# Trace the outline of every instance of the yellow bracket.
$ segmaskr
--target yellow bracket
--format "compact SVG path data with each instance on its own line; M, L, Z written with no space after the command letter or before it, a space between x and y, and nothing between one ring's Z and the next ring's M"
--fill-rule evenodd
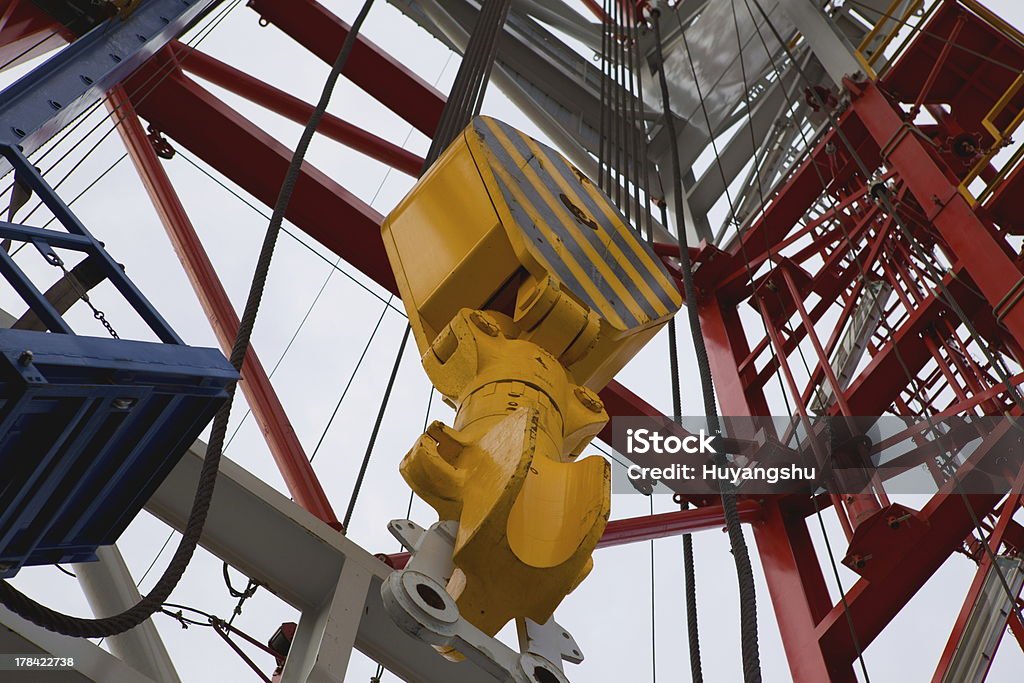
M466 618L491 636L514 617L524 617L545 623L563 598L591 570L591 553L605 528L610 509L610 466L602 457L591 457L576 461L574 456L609 419L597 395L572 383L564 367L548 352L533 342L518 338L519 327L501 314L463 309L424 357L424 365L432 381L458 408L453 428L435 421L401 462L400 470L409 485L444 518L460 522L453 558L457 570L448 588Z
M1024 73L1018 75L981 121L982 126L993 137L993 144L974 166L959 185L960 194L973 206L984 202L999 186L1021 159L1023 147L1017 150L991 181L987 183L979 195L975 197L969 186L982 172L996 155L1010 142L1010 138L1024 120L1024 108L1002 129L995 121L1019 93L1024 85ZM960 0L962 4L970 9L994 28L1024 47L1024 35L986 8L973 0Z
M912 15L922 7L924 0L918 0L908 5L898 20L894 18L899 7L906 0L893 0L883 15L863 39L856 51L856 55L859 61L866 67L866 71L872 78L876 77L874 66L894 39L900 30L907 22ZM895 21L894 25L885 33L879 45L872 50L870 56L865 55L871 45L890 21Z

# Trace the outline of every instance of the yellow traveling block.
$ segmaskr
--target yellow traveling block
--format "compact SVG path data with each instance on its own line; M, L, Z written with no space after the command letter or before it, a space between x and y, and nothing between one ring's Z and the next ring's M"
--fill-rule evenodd
M682 305L678 290L652 251L628 226L604 194L554 150L493 119L475 118L388 217L381 231L428 377L457 412L453 428L435 421L402 461L401 471L408 484L445 519L459 522L453 558L456 569L447 586L465 619L492 636L513 617L545 623L561 601L591 571L593 550L607 523L610 501L610 467L602 457L575 459L609 419L597 393Z

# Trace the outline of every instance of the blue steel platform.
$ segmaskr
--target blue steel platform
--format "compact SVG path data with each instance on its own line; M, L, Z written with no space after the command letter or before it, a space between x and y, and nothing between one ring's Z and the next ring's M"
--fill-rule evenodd
M93 560L96 546L113 543L227 398L226 388L238 376L219 351L171 344L130 341L17 330L1 330L0 335L0 577L13 576L22 565Z
M0 274L47 331L16 329L0 330L0 578L11 577L24 565L91 560L98 545L113 543L227 398L229 388L239 375L218 350L188 347L96 239L62 201L17 146L0 144L0 156L15 169L15 182L38 197L58 222L54 229L0 221L0 240L9 240L8 248L0 246ZM14 243L35 248L26 250L26 258L34 252L62 273L85 301L86 289L69 270L65 259L73 256L90 262L146 323L160 342L122 341L110 327L111 339L76 335L56 305L33 282L15 259Z

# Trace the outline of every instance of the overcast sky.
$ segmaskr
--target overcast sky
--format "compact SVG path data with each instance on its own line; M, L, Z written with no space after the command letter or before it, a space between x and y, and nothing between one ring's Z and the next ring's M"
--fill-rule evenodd
M314 250L282 235L253 342L266 368L274 368L320 290L325 289L272 378L307 453L311 455L381 313L384 319L339 411L317 452L315 468L339 516L344 511L406 319L384 307L385 291L342 262L334 271L334 255L297 232ZM567 672L574 683L655 680L674 681L688 680L680 540L671 539L598 551L595 571L556 614L581 645L587 661ZM124 160L73 206L188 344L216 346L215 338L129 160ZM397 545L385 530L387 520L405 516L409 490L398 474L397 463L423 429L430 387L410 344L348 535L372 552L393 552ZM928 681L975 568L965 557L956 554L865 654L871 681ZM266 221L189 164L186 151L165 164L237 309L242 306ZM262 28L243 2L202 42L201 49L308 101L316 101L328 68L275 28ZM705 676L711 682L740 681L738 603L735 574L725 535L711 530L695 537ZM364 28L364 34L441 91L449 89L460 59L385 2L378 0ZM154 617L183 681L256 681L244 663L209 629L183 629L162 614ZM330 141L316 140L307 159L385 214L413 184L411 179ZM331 102L332 113L424 155L429 140L343 78ZM141 587L148 590L165 566L177 538L157 557L169 531L145 512L128 529L118 544L137 580L157 560ZM234 603L221 582L220 561L200 549L172 600L227 617ZM661 334L618 377L661 411L671 412L666 339ZM247 417L244 397L238 393L231 429L242 423L226 454L277 488L286 490L255 423ZM90 614L76 582L51 566L23 570L15 584L46 603L77 614ZM747 530L758 583L761 654L765 682L789 681L788 668L752 538ZM298 621L296 612L263 590L247 604L235 625L264 641L282 621ZM117 134L109 135L60 188L65 197L73 197L124 153ZM215 92L291 148L301 128L210 85ZM107 286L92 296L122 336L145 337L141 325ZM482 111L546 139L496 88L491 88ZM681 323L685 412L699 414L700 398L687 332ZM1018 681L1024 658L1011 639L1007 639L989 679L995 683ZM613 518L649 514L651 501L638 495L615 495ZM106 122L46 177L58 180L111 125ZM1024 7L1016 0L990 0L988 5L1018 26L1024 26ZM366 682L376 666L357 652L350 666L347 681ZM834 600L838 595L815 518L809 519ZM28 249L18 261L48 282L56 278ZM333 1L323 3L348 22L354 18L360 3ZM416 500L412 517L425 526L435 519L432 510ZM98 334L88 314L78 310L71 322L87 333ZM451 421L451 411L435 400L429 418ZM832 540L843 547L832 513L824 518ZM0 307L20 310L9 290L1 290ZM667 496L652 501L656 512L676 509ZM656 616L652 625L652 551L654 555ZM271 658L256 651L252 657L270 672ZM840 580L848 588L855 576L841 567ZM5 85L22 69L0 76ZM41 166L47 171L55 152Z

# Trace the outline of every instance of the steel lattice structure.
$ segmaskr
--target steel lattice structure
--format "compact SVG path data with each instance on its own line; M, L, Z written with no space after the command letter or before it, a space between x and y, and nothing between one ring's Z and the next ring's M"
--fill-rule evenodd
M829 2L739 0L723 15L704 2L660 4L669 63L676 58L674 89L687 216L676 216L700 245L691 248L700 314L723 415L864 416L1019 416L1024 405L1017 388L1024 379L1024 325L1020 147L1011 137L1024 117L1024 35L973 0ZM931 681L983 680L989 666L981 665L965 680L963 639L1002 559L1024 552L1024 527L1013 518L1022 502L1018 472L1013 494L960 494L958 477L935 471L936 493L920 511L892 503L879 480L859 495L746 498L740 501L741 519L751 525L794 682L856 681L855 661L954 552L965 552L979 567ZM170 40L105 91L122 139L222 346L229 350L239 318L159 158L174 145L188 151L267 206L273 205L292 152L195 80L196 76L296 122L306 122L313 106L177 40ZM339 530L340 523L256 353L249 353L241 386L291 495L303 511L294 511L236 465L221 474L227 502L213 514L203 544L304 611L284 679L297 680L317 667L319 644L332 609L362 602L405 557L392 555L384 565L343 537L331 538L320 523ZM627 148L604 154L601 67L562 40L560 34L600 52L601 29L561 3L515 2L502 34L492 79L581 170L596 177L599 156L654 178L668 166L667 132L654 100L628 88L622 100L642 112L646 159ZM395 295L399 294L379 235L383 216L311 164L303 165L287 220ZM446 96L361 35L343 75L425 135L433 135ZM76 40L104 18L68 15L69 2L0 1L0 63L10 65ZM408 680L482 680L404 642L371 599L367 617L339 628L344 638ZM351 27L314 0L250 0L247 7L326 63L332 62ZM710 497L678 512L612 522L600 544L607 546L722 527L721 503ZM389 0L392 4L456 52L464 50L481 3L476 0ZM231 506L278 528L286 546L321 559L323 574L307 581L283 563L260 560L266 542L231 539ZM808 523L823 511L837 516L845 536L844 563L862 578L837 602L830 598ZM418 174L422 158L328 113L318 132L408 175ZM702 56L684 44L686 30L722 31L723 20L748 39L716 73L687 76L684 60ZM184 523L199 456L191 453L151 501L150 510L176 527ZM609 414L659 416L659 412L624 385L613 382L600 394ZM643 30L639 46L648 63L635 77L654 93L651 34ZM658 225L654 248L678 274L670 231ZM1004 624L1024 648L1024 627L1017 608L1006 610ZM989 433L981 450L994 449L1017 437L1009 427ZM342 680L348 653L319 669L325 680ZM649 3L622 3L629 22L644 21ZM599 23L608 19L602 6L584 0ZM648 199L668 200L675 190L663 186ZM932 443L921 440L919 462L927 463ZM994 657L999 638L976 651ZM725 100L709 101L708 85ZM598 437L611 444L610 427ZM957 476L971 477L969 462Z

